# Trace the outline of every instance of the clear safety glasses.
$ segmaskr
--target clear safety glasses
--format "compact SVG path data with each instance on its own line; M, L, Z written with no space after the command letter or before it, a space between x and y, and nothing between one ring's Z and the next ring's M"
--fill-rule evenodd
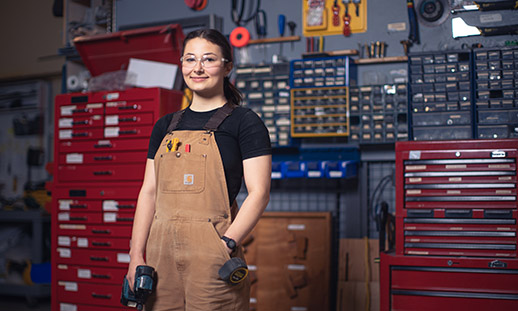
M191 69L195 67L199 61L200 62L201 62L202 67L206 68L210 68L219 67L224 63L229 61L228 60L224 58L218 58L214 56L210 55L205 55L200 58L198 58L193 55L188 55L186 56L182 56L180 59L181 62L183 67L187 69Z

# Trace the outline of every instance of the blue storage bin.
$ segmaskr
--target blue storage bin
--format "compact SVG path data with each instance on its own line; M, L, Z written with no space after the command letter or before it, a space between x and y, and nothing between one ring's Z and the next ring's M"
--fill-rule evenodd
M288 178L300 178L305 177L306 173L306 166L305 162L299 161L286 161L282 163L282 169L283 177Z
M328 178L347 178L356 177L357 173L357 161L325 161L324 166L325 176Z
M272 166L271 179L280 179L284 178L284 176L282 170L282 162L272 162Z
M304 177L311 178L323 178L324 176L324 162L320 161L307 161L306 164L306 176Z

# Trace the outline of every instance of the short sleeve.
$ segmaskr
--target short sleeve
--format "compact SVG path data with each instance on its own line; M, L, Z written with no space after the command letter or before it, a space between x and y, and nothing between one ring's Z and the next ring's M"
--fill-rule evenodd
M240 122L238 139L241 151L242 159L243 160L264 155L272 154L270 138L268 130L261 119L259 117L253 110L248 110L244 115Z
M148 152L147 159L154 159L155 155L159 148L160 144L167 132L167 128L172 118L172 114L168 114L158 120L155 124L153 128L149 142Z

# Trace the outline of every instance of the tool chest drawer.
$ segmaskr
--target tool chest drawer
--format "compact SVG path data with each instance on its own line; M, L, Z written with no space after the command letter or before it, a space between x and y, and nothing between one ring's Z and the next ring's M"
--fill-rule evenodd
M101 127L104 125L104 121L102 115L91 115L85 116L65 117L59 118L58 123L58 128L63 129L68 128L72 128L77 129L75 128L94 127Z
M130 259L128 252L130 251L122 250L107 250L85 249L62 247L58 247L55 251L57 255L56 258L56 263L63 264L71 264L83 266L117 267L122 268L127 268Z
M61 281L57 281L57 299L61 302L69 302L92 305L90 310L97 310L95 305L119 307L121 305L120 301L121 285L116 285L100 283L96 284L79 282Z
M100 139L104 138L104 132L102 128L97 128L83 127L85 128L62 129L58 131L58 140L77 140L96 139Z
M132 137L136 137L138 138L143 137L150 138L152 130L152 126L128 125L122 126L108 126L104 128L104 138L113 138L118 137L123 138Z
M73 303L60 302L57 307L59 311L91 311L93 310L91 305L85 305ZM133 311L136 309L134 308L110 307L108 307L110 306L95 306L95 311Z
M94 152L117 151L148 150L149 140L148 138L138 138L134 139L106 139L82 141L69 141L71 140L56 142L57 154L79 152L79 153L86 152Z
M143 125L147 125L154 126L154 116L152 112L144 113L131 113L125 114L120 113L116 114L106 114L104 122L105 126L124 125L134 124Z
M81 236L104 237L120 237L129 238L131 235L132 226L130 224L122 225L116 225L94 224L58 224L56 231L56 235L75 236Z
M113 211L122 211L120 212L128 211L133 213L136 206L136 200L99 200L77 199L72 200L70 199L59 199L57 203L58 203L58 211L81 211L90 212Z
M99 212L68 211L57 213L57 222L60 224L72 223L79 224L85 224L89 223L94 224L108 223L115 224L124 224L126 223L131 224L133 221L134 211L108 212L99 213Z
M58 117L58 121L62 117L85 117L104 114L104 105L101 103L90 103L70 104L66 103L62 104L57 103L56 116Z
M58 166L58 173L57 177L60 181L92 182L115 181L141 181L144 176L145 166L144 162L139 164L120 164L106 165L108 164L100 165L62 165Z
M141 183L135 182L129 182L125 183L93 184L95 185L75 184L69 183L65 186L61 187L55 187L52 193L54 197L60 200L62 199L81 200L103 200L103 204L115 204L111 201L106 202L106 200L125 200L136 200L140 189Z
M87 282L96 283L101 282L105 284L112 284L120 286L123 279L127 273L127 269L123 268L88 267L73 265L69 265L61 264L57 266L57 272L56 274L59 280L63 281L74 282Z
M94 152L72 153L63 153L58 156L58 161L57 161L59 165L70 164L87 164L100 165L110 163L108 164L113 164L136 163L140 165L143 165L147 158L147 151L141 150L143 151L115 152Z
M98 249L106 249L129 250L130 246L130 238L128 237L119 238L113 237L101 237L79 236L73 235L69 236L58 233L57 240L57 245L61 247L81 248Z

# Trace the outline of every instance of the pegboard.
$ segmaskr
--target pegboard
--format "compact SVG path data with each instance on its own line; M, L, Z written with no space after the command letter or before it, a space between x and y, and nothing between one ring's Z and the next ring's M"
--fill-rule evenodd
M305 37L318 36L339 35L343 35L344 23L343 19L345 11L345 6L342 0L302 0L303 2L302 10L303 20L303 33ZM347 5L350 18L350 30L352 34L355 33L366 32L367 28L367 0L361 0L358 5L358 17L356 14L356 6L352 0L349 0ZM338 6L338 23L334 24L333 19L334 15L333 8L335 4ZM323 9L310 9L310 3L316 4L319 3L323 5Z

